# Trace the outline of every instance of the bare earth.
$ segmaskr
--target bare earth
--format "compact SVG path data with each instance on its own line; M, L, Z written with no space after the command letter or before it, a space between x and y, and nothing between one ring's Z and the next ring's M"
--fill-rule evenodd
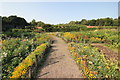
M80 71L78 66L77 66L75 62L70 55L70 53L68 49L67 44L61 39L57 37L53 36L52 37L54 41L53 45L52 43L52 48L46 61L42 69L40 69L38 73L37 78L83 78L82 76L82 72Z
M106 47L102 44L98 43L94 43L90 45L97 47L101 52L102 50L102 52L105 56L105 57L109 59L113 59L113 58L117 60L118 60L118 53L117 53Z

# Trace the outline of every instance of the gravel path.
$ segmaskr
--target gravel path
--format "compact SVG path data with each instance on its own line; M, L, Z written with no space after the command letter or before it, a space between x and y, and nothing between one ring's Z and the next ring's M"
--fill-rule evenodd
M51 49L48 57L46 61L43 66L43 68L39 70L37 77L38 78L82 78L82 73L79 69L75 62L70 55L70 53L68 49L67 44L61 39L57 37L53 36L52 37L54 41L54 43L52 45L52 49Z

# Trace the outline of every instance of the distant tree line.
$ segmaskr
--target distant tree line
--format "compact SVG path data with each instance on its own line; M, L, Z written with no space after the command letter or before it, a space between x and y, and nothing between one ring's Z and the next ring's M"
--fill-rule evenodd
M83 19L80 21L72 21L68 23L70 24L78 24L92 26L118 26L119 24L118 23L118 19L117 18L115 19L111 18L107 17L109 18L102 18L98 19L94 20L96 19L89 20ZM119 16L119 18L120 18L120 17Z
M29 24L24 18L23 18L15 16L10 16L8 17L2 17L2 31L5 31L13 29L35 29L37 27L43 27L41 28L45 29L46 32L51 32L62 31L66 31L64 32L69 31L75 31L86 30L86 27L84 26L119 26L120 24L120 16L117 20L117 17L116 19L110 18L102 18L98 19L94 20L96 19L89 20L83 19L80 21L70 21L69 23L65 24L56 24L58 25L45 24L45 23L41 21L37 21L37 23L34 18Z
M117 17L116 19L110 18L99 18L101 19L98 19L94 20L96 19L89 20L83 19L80 21L70 21L69 23L65 24L58 24L56 25L46 24L42 22L41 21L37 22L33 19L31 23L33 26L39 26L45 29L46 32L53 32L60 31L64 32L69 31L67 32L71 31L75 31L86 30L92 30L96 28L91 29L87 29L86 26L112 26L110 28L113 26L118 26L119 25ZM120 20L120 17L119 18Z

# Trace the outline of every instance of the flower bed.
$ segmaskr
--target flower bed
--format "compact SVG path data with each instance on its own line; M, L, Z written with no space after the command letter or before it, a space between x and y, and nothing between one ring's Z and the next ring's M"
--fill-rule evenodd
M3 45L0 45L1 49L2 49L1 53L2 67L3 67L2 70L2 78L9 78L9 76L13 75L11 74L16 66L18 66L19 63L29 55L29 53L30 53L36 49L36 47L44 43L49 43L50 39L49 35L43 34L38 34L40 33L36 34L35 35L35 36L31 38L23 38L25 39L17 38L12 38L4 40L3 39L0 43Z
M97 30L93 31L88 31L74 32L67 32L63 33L63 32L56 34L58 35L59 34L61 38L62 38L67 42L74 42L81 43L79 42L88 43L105 43L112 47L118 48L120 44L119 43L118 35L119 31L117 30Z
M85 45L81 43L77 43L77 44L73 42L72 42L68 44L70 51L76 62L80 66L84 73L84 77L87 78L85 77L90 78L116 78L120 77L118 75L119 68L118 65L118 61L116 60L106 60L103 54L99 53L97 49L98 48L94 48L88 45Z
M44 52L48 45L48 43L43 43L45 44L42 44L36 48L32 53L31 51L31 55L30 53L18 66L14 69L14 72L12 72L12 76L9 78L20 78L24 76L27 72L30 66L32 66L35 61L36 58L35 57L36 55L40 55Z
M57 36L58 34L61 35L57 37L60 37L68 43L69 49L76 62L81 68L84 74L84 77L87 78L119 78L119 72L120 70L118 66L118 62L117 60L113 60L109 59L111 60L106 59L103 53L101 52L96 48L91 46L90 44L93 43L109 43L107 44L116 46L117 49L119 44L118 39L118 31L104 30L96 30L96 31L80 32L72 32L58 33Z

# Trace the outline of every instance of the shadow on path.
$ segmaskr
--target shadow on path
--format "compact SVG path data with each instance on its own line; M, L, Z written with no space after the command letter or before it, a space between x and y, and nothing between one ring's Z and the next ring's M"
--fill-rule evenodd
M40 64L40 68L39 66L38 71L36 78L82 78L82 73L80 72L78 67L75 62L70 55L70 52L69 52L67 44L61 39L57 37L53 36L52 35L53 39L52 37L53 40L52 43L50 47L47 51L43 60Z

